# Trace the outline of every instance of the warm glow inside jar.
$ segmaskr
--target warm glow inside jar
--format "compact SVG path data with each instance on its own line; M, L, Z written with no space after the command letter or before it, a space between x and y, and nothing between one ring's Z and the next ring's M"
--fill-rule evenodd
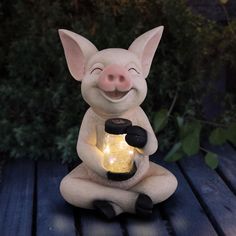
M105 135L103 145L103 150L104 156L103 165L106 170L115 173L126 173L130 172L133 166L134 156L134 148L126 143L125 138L126 132L128 127L132 125L131 121L121 118L113 118L115 119L110 119L106 121L105 126Z

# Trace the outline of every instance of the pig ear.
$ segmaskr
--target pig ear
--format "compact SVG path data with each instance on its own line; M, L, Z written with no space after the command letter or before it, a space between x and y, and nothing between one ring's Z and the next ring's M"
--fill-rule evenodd
M63 46L66 59L69 70L72 76L77 80L81 81L84 74L84 71L85 63L89 58L90 57L98 51L97 49L90 41L83 37L73 32L67 30L61 29L59 31L59 35Z
M134 40L132 44L130 46L128 50L136 54L141 61L143 72L145 78L148 76L153 58L156 50L160 41L163 31L164 27L163 26L159 26L159 27L153 29L143 34Z

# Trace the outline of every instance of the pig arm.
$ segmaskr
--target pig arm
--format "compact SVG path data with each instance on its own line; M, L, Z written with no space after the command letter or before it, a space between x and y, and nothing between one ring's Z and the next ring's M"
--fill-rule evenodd
M96 146L96 128L94 120L92 118L90 108L86 113L84 117L81 125L78 139L77 144L77 152L81 160L91 169L101 176L105 177L106 176L106 172L102 165L103 154Z
M145 146L141 149L137 149L137 150L140 154L147 155L151 155L155 153L158 147L158 142L155 134L145 113L142 109L143 108L139 108L136 115L137 119L137 125L143 128L147 131L147 142Z

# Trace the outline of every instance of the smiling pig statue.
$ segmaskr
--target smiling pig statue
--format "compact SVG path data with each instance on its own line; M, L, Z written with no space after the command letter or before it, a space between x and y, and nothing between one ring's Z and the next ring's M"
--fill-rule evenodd
M155 52L162 36L163 25L148 31L133 41L128 49L111 48L100 51L87 39L71 31L60 29L59 33L63 46L67 63L71 74L75 79L82 82L81 89L83 98L90 106L83 119L81 126L77 144L77 151L82 163L69 173L61 182L60 191L65 200L75 206L90 209L95 209L110 219L124 212L135 213L139 215L146 216L152 213L153 205L166 199L173 194L177 186L177 180L169 171L162 167L149 161L149 156L157 150L158 142L147 117L139 105L143 102L147 93L147 84L145 79L148 75Z

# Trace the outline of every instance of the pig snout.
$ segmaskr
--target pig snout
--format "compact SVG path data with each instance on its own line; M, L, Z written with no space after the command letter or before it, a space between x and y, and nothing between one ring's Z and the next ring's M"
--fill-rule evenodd
M115 91L125 92L130 90L132 86L132 82L130 78L130 76L126 68L123 67L118 65L110 65L105 68L101 74L98 79L98 87L102 90L106 92L110 92Z

